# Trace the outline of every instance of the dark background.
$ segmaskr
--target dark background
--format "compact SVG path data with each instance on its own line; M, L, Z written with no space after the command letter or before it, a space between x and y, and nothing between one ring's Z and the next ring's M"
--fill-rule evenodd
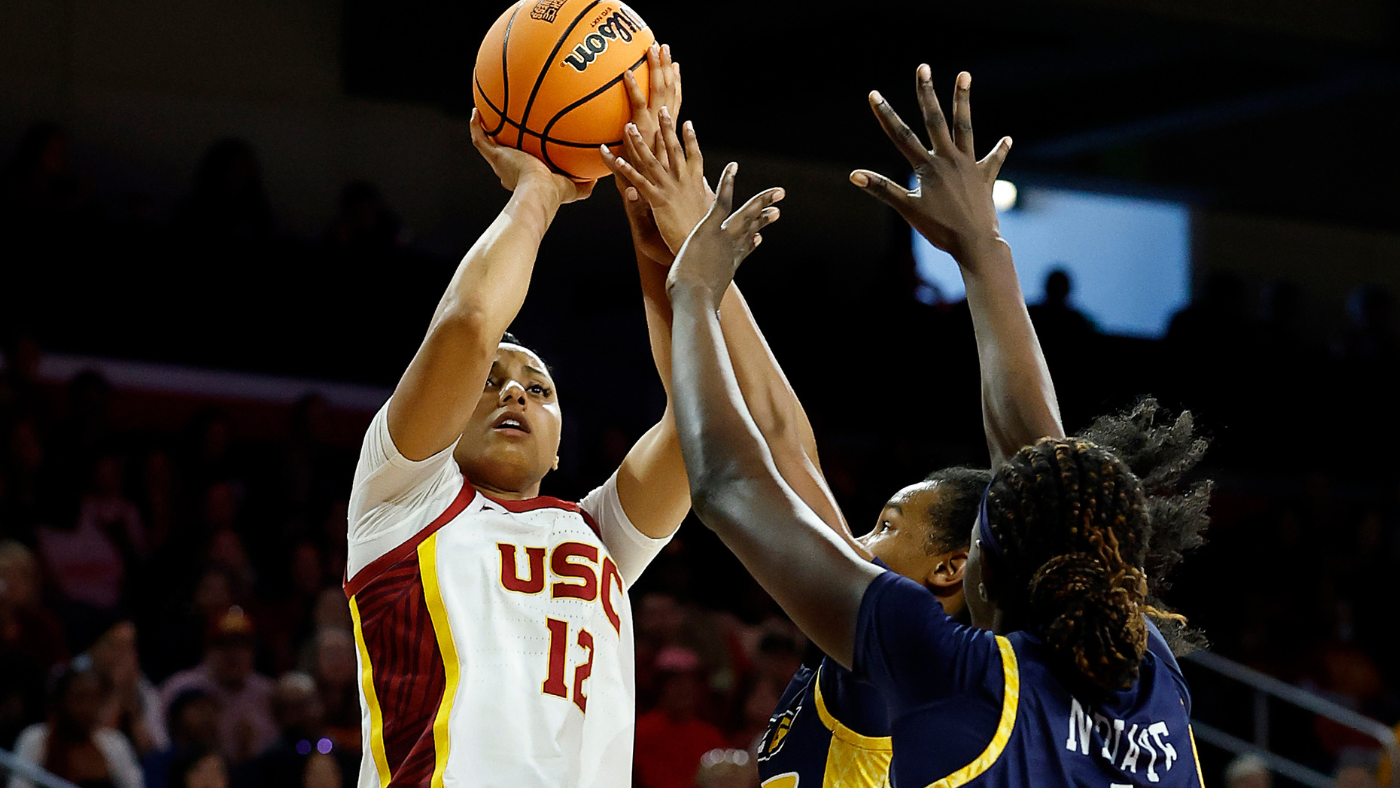
M713 173L730 157L744 162L740 191L781 183L791 192L781 221L738 278L817 428L824 468L851 522L863 528L891 492L948 463L984 463L975 356L965 305L917 303L906 227L844 182L856 165L900 175L905 167L870 117L864 94L877 87L911 120L913 67L929 61L941 91L970 69L980 153L1004 133L1017 139L1004 175L1016 182L1183 200L1193 208L1193 306L1162 342L1041 329L1069 430L1149 393L1192 412L1215 443L1202 474L1218 479L1211 544L1185 565L1171 600L1211 637L1216 649L1393 724L1400 721L1392 601L1400 558L1400 494L1393 380L1400 360L1392 301L1400 286L1395 134L1397 9L1381 1L1133 3L892 4L664 3L634 5L685 66L685 116L694 120ZM292 623L273 617L259 651L259 669L274 675L306 664L298 649L320 625L309 589L336 587L349 463L369 412L329 392L322 427L310 431L286 404L330 380L389 390L413 351L455 263L506 198L465 139L475 44L501 9L482 4L332 2L216 3L178 9L143 0L119 10L91 2L35 0L0 8L0 158L6 158L0 224L0 325L9 358L48 358L34 371L9 363L1 403L0 530L37 553L45 604L63 627L62 653L78 654L97 636L43 553L41 529L71 529L103 458L121 460L118 491L153 528L161 508L147 484L154 455L179 468L166 543L124 557L120 604L102 614L132 617L142 634L143 667L156 681L190 664L168 656L159 639L173 631L198 644L204 623L186 604L202 577L231 560L213 548L233 533L247 553L235 569L253 576L236 600L251 610L298 610ZM566 423L561 471L546 482L546 494L577 498L604 478L665 402L650 362L629 242L615 189L604 183L591 201L562 210L541 251L530 298L514 329L557 369ZM700 525L692 522L636 594L683 608L692 649L737 631L752 641L780 614ZM271 401L116 385L93 394L58 372L102 358L290 377ZM1313 719L1282 717L1272 743L1327 772L1359 745ZM1243 701L1201 682L1199 713L1249 739ZM711 698L707 718L741 739L743 704L758 691L741 682ZM39 121L52 121L63 152L52 166L26 158L22 142ZM711 676L760 674L764 653L736 648L736 657L702 653ZM256 176L237 191L228 185L237 167L207 156L224 137ZM307 578L288 555L313 548L324 571ZM237 516L216 518L208 508L234 489ZM210 432L223 429L226 457L205 457ZM45 451L37 466L23 447L32 433ZM1224 758L1202 751L1217 776Z

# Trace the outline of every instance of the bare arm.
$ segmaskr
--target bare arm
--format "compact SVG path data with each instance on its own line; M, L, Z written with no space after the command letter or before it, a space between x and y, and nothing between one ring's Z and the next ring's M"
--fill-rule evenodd
M880 570L861 557L816 516L780 475L767 445L744 404L716 310L739 262L757 243L757 230L776 218L774 189L759 195L725 221L732 199L735 165L728 166L722 179L716 204L683 246L667 283L674 311L672 367L676 417L696 512L794 620L827 653L845 666L851 666L857 617L863 593Z
M606 148L603 156L612 163L623 199L635 248L653 358L669 398L671 389L672 309L665 291L666 273L684 239L705 214L713 200L703 179L703 164L697 150L691 162L677 139L673 118L680 101L679 67L671 62L668 46L649 51L650 95L646 95L629 75L624 78L633 107L634 128L628 131L627 155L635 158L644 149L654 165L686 173L688 191L664 205L659 222L652 205L633 184L640 178L634 170L630 176ZM816 445L809 420L768 347L737 287L731 283L724 294L721 325L744 400L774 453L783 476L827 523L849 537L845 522L816 463ZM691 504L670 401L663 419L636 443L619 472L619 496L629 517L639 529L653 538L667 536L678 526ZM652 157L648 139L660 154L660 160ZM649 182L642 185L652 194L657 193Z
M822 520L864 555L864 547L855 542L818 465L815 439L809 419L766 342L738 288L731 282L724 291L719 320L733 370L746 407L773 455L781 476ZM709 209L714 199L704 181L702 157L692 125L686 123L683 146L670 111L661 111L656 153L646 145L646 131L628 128L624 158L604 155L620 181L636 185L626 191L625 200L635 228L641 220L657 228L667 249L678 249ZM648 298L648 314L663 318L668 329L671 324L671 305L663 300ZM671 344L670 332L653 331L653 354ZM664 379L670 378L670 365L657 360ZM652 255L662 265L671 263L662 251ZM642 273L645 291L648 274Z
M593 184L579 185L551 173L539 160L522 152L500 146L486 136L474 112L471 127L472 140L512 194L505 208L462 260L437 307L424 340L395 388L388 412L388 430L398 450L409 460L423 460L454 444L477 404L500 338L523 305L539 244L561 204L588 196Z
M968 301L973 318L981 370L984 426L994 469L1022 447L1042 437L1064 437L1058 405L1050 375L1026 309L1008 245L1001 236L992 197L992 186L1012 144L1006 137L981 162L975 160L969 96L971 76L964 71L956 85L952 134L937 99L927 64L919 66L916 80L920 105L933 148L930 152L878 93L871 93L870 102L884 129L914 169L920 185L912 192L881 175L861 169L851 174L852 181L891 206L935 246L950 253L958 263L966 285Z

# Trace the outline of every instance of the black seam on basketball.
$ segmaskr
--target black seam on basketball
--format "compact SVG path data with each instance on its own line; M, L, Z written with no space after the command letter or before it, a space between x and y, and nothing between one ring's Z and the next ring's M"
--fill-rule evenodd
M571 32L593 8L599 4L602 0L595 0L583 9L563 32L557 40L553 50L543 64L526 105L520 122L521 133L517 142L518 147L523 141L524 131L534 102L550 67Z
M647 61L645 53L634 65L603 86L559 111L545 126L541 135L542 140L541 149L542 157L546 164L552 168L558 168L549 155L548 148L549 132L559 120L571 111L610 89L623 80L623 74L634 70Z
M503 38L502 55L503 107L509 107L509 86L508 47L514 20L525 0L521 1L513 10ZM502 120L501 124L493 131L487 133L493 137L504 129L505 124L508 120L505 111L498 109L498 114ZM495 109L483 88L480 93L490 106ZM480 89L479 79L477 79L477 84Z
M544 142L566 147L583 148L596 148L601 145L606 145L611 148L624 144L622 140L618 140L604 143L578 142L553 138L524 127L524 135L539 138ZM523 129L521 125L508 118L502 110L496 107L486 94L478 79L476 86L487 106L504 119L502 129L506 124L515 129Z

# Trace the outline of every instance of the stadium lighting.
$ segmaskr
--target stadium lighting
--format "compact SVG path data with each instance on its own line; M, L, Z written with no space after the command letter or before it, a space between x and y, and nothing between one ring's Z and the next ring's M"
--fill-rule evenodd
M1017 187L1009 181L999 179L994 182L993 193L993 201L997 212L1005 212L1015 207L1018 193Z

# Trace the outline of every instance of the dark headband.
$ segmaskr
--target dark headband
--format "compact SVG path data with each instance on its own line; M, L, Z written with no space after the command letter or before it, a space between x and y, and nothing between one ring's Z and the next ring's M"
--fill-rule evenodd
M979 537L984 550L998 557L1003 557L1003 553L998 541L990 528L988 512L988 494L991 486L990 482L983 492L980 501L977 525Z

